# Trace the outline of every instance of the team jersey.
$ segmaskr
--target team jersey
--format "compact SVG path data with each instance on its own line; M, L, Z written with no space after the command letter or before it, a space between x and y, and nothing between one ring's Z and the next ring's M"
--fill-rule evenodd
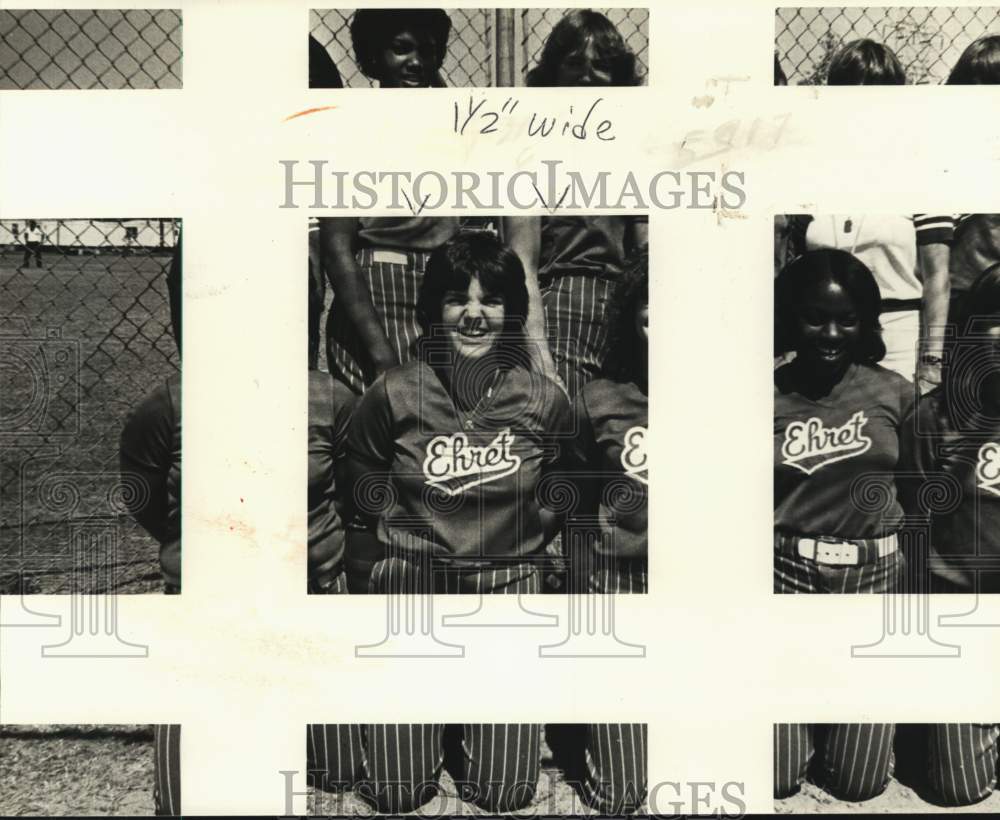
M953 428L943 408L943 395L939 388L921 398L905 423L904 454L902 465L910 477L901 482L901 498L908 513L918 516L930 516L932 552L935 556L935 573L971 591L976 588L974 568L962 567L962 561L977 555L995 559L1000 556L1000 421L981 433L961 432ZM990 591L1000 591L1000 568L990 573L980 573L980 589L990 585ZM949 563L948 558L960 559ZM927 504L936 504L937 510Z
M338 510L340 502L335 480L335 466L345 443L355 396L345 385L322 371L309 371L308 462L308 539L310 567L323 569L336 574L343 561L344 545L344 526Z
M393 500L390 510L379 516L378 533L381 541L402 550L431 552L441 558L478 559L507 559L534 553L545 546L536 491L545 473L560 469L562 445L571 425L569 402L562 390L548 378L515 365L501 373L490 396L477 411L462 414L436 372L422 360L416 359L383 373L365 392L356 409L347 440L351 456L369 466L372 474L386 473Z
M633 238L628 234L636 221L644 221L646 217L614 215L559 215L542 218L540 259L538 275L542 280L563 275L590 275L613 279L620 278L626 257L632 249Z
M898 531L902 516L894 475L899 457L901 425L913 402L913 386L899 375L879 366L852 364L830 395L815 401L794 391L792 363L775 370L773 442L775 529L792 535L837 537L845 539L876 538ZM855 482L867 476L870 484L855 487ZM871 503L876 496L885 502Z
M170 550L176 555L180 548L181 522L180 512L181 490L181 376L177 374L168 379L141 402L129 417L120 438L120 466L124 481L129 484L137 478L144 482L147 492L125 494L131 515L161 544L161 564L164 563L164 550ZM180 579L167 579L173 584Z
M574 401L575 433L573 441L573 457L583 490L585 513L596 512L600 527L609 537L597 548L619 558L645 557L647 553L647 454L648 404L647 393L635 383L622 383L599 378L584 386Z
M446 217L412 216L410 217L359 217L358 237L362 246L397 249L401 251L432 251L449 240L459 232L459 218Z

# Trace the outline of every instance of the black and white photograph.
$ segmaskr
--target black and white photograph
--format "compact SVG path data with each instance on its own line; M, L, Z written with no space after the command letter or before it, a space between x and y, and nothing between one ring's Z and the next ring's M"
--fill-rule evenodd
M643 724L314 724L307 727L307 748L309 775L309 815L397 815L420 811L420 816L462 815L571 816L623 816L646 812L647 780L647 726Z
M896 7L856 6L836 7L776 8L775 17L774 85L826 85L830 86L885 85L1000 85L1000 6L933 7Z
M777 814L820 813L926 813L963 810L994 814L1000 811L1000 793L996 792L1000 725L994 723L906 724L774 724L774 809Z
M573 9L405 8L326 9L312 10L309 43L309 88L407 88L629 86L646 85L649 67L648 8Z
M896 215L870 214L786 214L775 218L774 368L774 592L781 593L999 592L1000 583L1000 216L988 214Z
M310 232L309 564L311 592L389 593L428 591L447 593L647 592L647 416L648 263L646 219L621 216L508 217L496 222L427 217L321 219Z
M182 88L182 12L175 9L28 9L0 9L0 89L78 89L82 90L177 89Z
M165 724L143 725L48 725L0 724L0 815L10 816L179 816L181 812L181 726Z
M179 219L135 218L46 219L0 219L0 291L3 307L0 347L2 472L0 494L0 593L9 595L180 592L180 388L181 256Z

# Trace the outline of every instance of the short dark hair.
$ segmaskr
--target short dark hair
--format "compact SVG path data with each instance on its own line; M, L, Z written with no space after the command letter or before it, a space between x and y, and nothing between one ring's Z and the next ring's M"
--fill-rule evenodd
M774 86L788 86L788 81L780 62L777 51L774 54Z
M906 85L905 72L899 60L893 51L886 46L869 39L858 39L847 44L836 53L831 62L828 70L827 85L833 86L854 85Z
M433 251L428 261L417 299L417 317L425 340L433 339L433 329L442 323L442 300L448 291L466 291L474 278L479 282L484 291L504 297L505 329L499 344L512 359L526 367L531 367L525 330L528 311L528 294L524 268L519 256L489 231L470 231L459 234Z
M411 31L416 37L429 36L435 42L435 71L440 69L446 55L448 39L451 29L451 19L444 10L431 8L395 9L376 8L372 9L359 9L354 14L349 28L356 60L362 72L371 79L381 80L381 52L391 39L403 31Z
M607 315L608 337L607 355L603 368L604 377L618 381L647 380L648 374L639 371L640 367L647 367L647 356L640 355L640 342L635 326L635 313L639 304L648 303L648 281L649 273L648 250L642 247L627 259L623 274L614 291Z
M886 351L878 318L881 310L881 298L877 282L867 266L847 251L835 249L821 249L807 252L786 265L779 273L774 282L774 315L775 355L779 356L797 349L799 343L796 308L806 289L831 280L845 289L857 308L860 326L860 339L855 351L855 361L861 363L876 363L885 357Z
M980 84L1000 84L1000 35L989 35L977 39L966 48L954 66L945 84L971 85Z
M553 28L545 42L538 64L527 73L526 85L534 87L552 87L557 85L559 68L566 57L584 47L588 40L592 40L597 51L611 65L612 86L638 86L641 81L636 64L636 56L628 46L615 26L605 15L592 10L577 9L566 13Z

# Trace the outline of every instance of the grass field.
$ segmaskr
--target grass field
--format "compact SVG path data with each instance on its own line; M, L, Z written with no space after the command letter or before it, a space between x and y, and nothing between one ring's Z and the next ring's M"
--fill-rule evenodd
M541 770L535 797L529 806L517 812L516 816L549 816L554 815L588 816L597 814L583 803L576 788L568 779L564 768L557 763L542 731ZM373 817L375 813L371 807L353 792L330 793L309 787L307 810L309 816ZM454 780L447 769L441 774L439 795L411 815L441 817L455 815L486 815L485 811L459 798ZM646 813L644 807L639 814Z
M0 256L0 440L0 592L63 593L72 590L73 539L83 525L100 530L117 548L110 571L88 573L81 591L149 592L159 589L158 547L125 513L118 497L118 437L131 408L179 367L170 327L165 275L170 253L64 255L50 249L43 254L43 268L20 269L22 254L10 250Z
M153 814L153 729L147 725L15 725L0 726L0 816L128 816Z

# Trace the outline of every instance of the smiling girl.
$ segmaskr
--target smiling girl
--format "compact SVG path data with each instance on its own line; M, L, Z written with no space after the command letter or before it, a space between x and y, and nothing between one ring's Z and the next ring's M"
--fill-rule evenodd
M381 88L422 88L445 85L439 73L446 53L451 24L449 16L442 9L419 8L415 9L360 9L353 16L350 28L352 43L358 64L365 76L378 82Z
M355 525L347 540L350 590L392 594L403 589L448 592L538 592L538 557L559 526L556 516L539 503L535 494L542 477L560 463L560 437L569 428L569 402L557 385L533 369L523 333L528 301L524 270L515 254L489 233L459 235L431 254L416 307L423 333L412 361L386 372L365 393L357 407L348 437L346 463L349 486L355 487ZM363 500L376 495L390 499L385 509L370 508Z
M903 518L894 475L899 455L902 421L913 402L913 386L897 374L878 365L885 354L878 321L880 298L877 283L866 266L844 250L809 251L785 267L775 281L775 355L794 352L795 357L774 372L774 592L887 592L896 589L904 566L896 535Z

